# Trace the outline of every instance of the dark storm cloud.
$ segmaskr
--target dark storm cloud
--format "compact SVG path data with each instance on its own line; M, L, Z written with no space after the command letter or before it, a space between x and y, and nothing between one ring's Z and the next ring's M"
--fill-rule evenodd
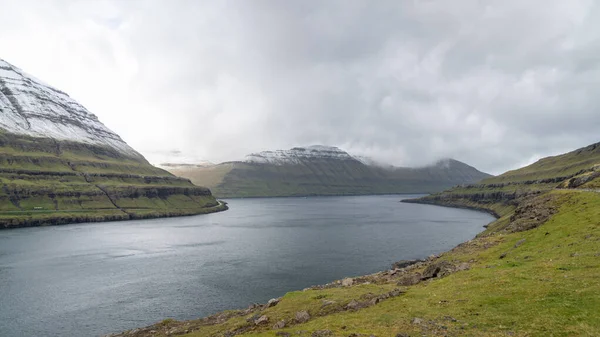
M241 158L248 152L313 144L336 145L353 152L400 165L422 165L443 157L452 157L494 173L522 165L542 156L559 153L598 141L600 72L600 10L594 1L358 1L103 1L90 8L86 2L57 1L50 12L28 8L27 15L49 29L64 33L71 42L72 50L46 62L46 66L58 67L63 72L47 73L47 80L56 83L72 67L72 59L81 59L77 74L85 73L89 88L63 80L65 91L73 90L99 117L152 160L153 153L165 153L176 148L191 158L203 157L214 162ZM11 55L20 56L16 42L34 38L24 32L22 38L2 39L2 48L13 43ZM109 83L109 73L115 84L102 85L102 94L114 101L99 98L99 83ZM37 64L31 57L22 63L5 57L18 65Z

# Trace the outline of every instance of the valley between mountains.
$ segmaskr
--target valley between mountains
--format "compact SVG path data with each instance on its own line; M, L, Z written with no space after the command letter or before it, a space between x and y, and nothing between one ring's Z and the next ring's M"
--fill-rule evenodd
M600 142L562 155L542 159L534 164L493 177L459 161L446 159L427 167L403 168L374 163L334 147L320 145L256 153L242 160L214 165L197 165L193 163L167 163L157 168L100 122L98 118L62 91L45 84L5 61L0 60L0 229L21 227L204 214L226 210L228 206L214 197L242 197L426 193L432 194L407 202L483 210L498 218L476 237L447 252L421 260L400 261L387 270L370 275L354 276L292 292L268 302L189 321L178 321L168 318L151 326L121 333L114 336L313 336L600 336ZM81 335L88 335L83 324Z
M598 336L600 332L600 206L599 143L563 155L545 158L529 166L472 184L463 185L409 202L476 209L491 212L498 218L476 237L447 252L423 260L399 261L391 269L370 275L350 277L327 284L292 292L261 305L252 305L245 309L228 311L193 321L179 321L168 319L149 327L132 330L115 336L334 336L567 336Z
M187 163L165 163L160 168L151 165L145 158L99 121L97 117L65 93L40 81L5 61L0 60L0 205L0 228L53 225L72 223L136 219L202 214L225 210L227 206L213 197L257 197L331 195L353 195L437 192L455 185L475 182L490 176L468 165L452 159L445 159L427 167L406 168L374 163L368 159L355 157L338 148L321 145L249 154L244 160L214 165Z

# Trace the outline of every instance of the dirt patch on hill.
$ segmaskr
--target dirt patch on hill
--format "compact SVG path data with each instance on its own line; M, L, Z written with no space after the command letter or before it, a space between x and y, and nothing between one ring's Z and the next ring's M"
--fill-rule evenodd
M515 209L514 214L510 217L510 221L504 229L504 231L511 233L530 230L538 227L544 223L554 214L558 211L557 206L557 200L559 196L555 194L546 194L541 196L530 199L523 202Z

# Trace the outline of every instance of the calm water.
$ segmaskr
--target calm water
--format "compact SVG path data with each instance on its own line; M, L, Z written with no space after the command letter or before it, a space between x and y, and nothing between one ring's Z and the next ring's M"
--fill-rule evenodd
M420 258L447 250L461 242L472 238L492 219L489 215L471 211L432 206L398 203L404 196L364 196L360 197L282 198L229 200L231 210L222 213L192 217L124 222L85 224L0 231L0 336L95 336L150 324L168 317L190 320L226 309L242 308L254 302L264 302L287 292L349 276L365 274L387 269L392 262L402 259Z

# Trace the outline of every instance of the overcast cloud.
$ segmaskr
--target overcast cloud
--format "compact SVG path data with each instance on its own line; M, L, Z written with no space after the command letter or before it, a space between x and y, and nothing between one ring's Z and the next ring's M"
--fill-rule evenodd
M400 165L423 165L443 157L452 157L492 173L500 173L548 155L557 154L600 141L600 8L596 1L427 0L199 1L169 0L59 1L0 0L0 57L70 94L152 161L205 159L215 162L238 159L251 152L315 144L335 145L353 153Z

